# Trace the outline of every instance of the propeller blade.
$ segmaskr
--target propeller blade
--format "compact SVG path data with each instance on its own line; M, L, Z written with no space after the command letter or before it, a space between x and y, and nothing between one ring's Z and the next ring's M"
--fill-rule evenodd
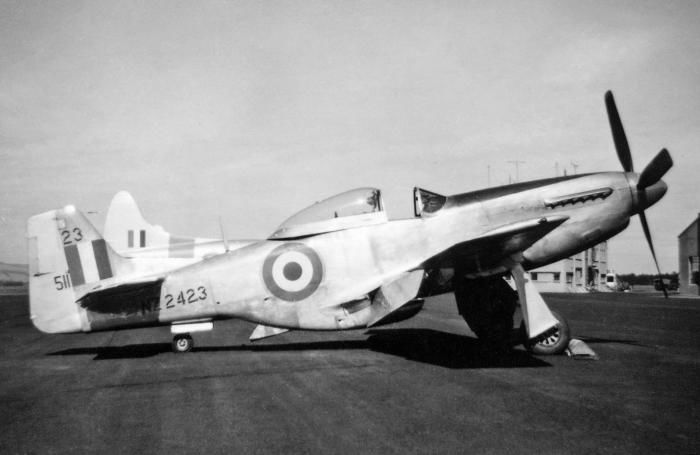
M672 159L668 151L664 147L645 168L640 175L637 185L638 190L642 190L658 182L673 165Z
M652 241L650 232L644 211L641 211L639 214L640 219L646 239L653 257L654 262L656 266L663 293L664 293L665 298L668 298L668 294L664 284L661 276L661 272L656 256Z
M605 95L605 102L609 120L617 153L619 159L625 172L630 172L634 171L632 158L629 146L619 114L611 91L607 91Z

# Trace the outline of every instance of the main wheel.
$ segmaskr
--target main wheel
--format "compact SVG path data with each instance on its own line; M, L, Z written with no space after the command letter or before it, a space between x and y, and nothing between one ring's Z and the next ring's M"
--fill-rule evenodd
M173 352L178 353L182 353L190 351L193 348L194 344L192 337L188 334L179 334L174 337L172 342L172 346Z
M561 315L554 311L552 311L553 316L557 319L558 323L553 330L546 337L536 341L528 340L524 328L524 322L522 326L523 336L526 340L524 345L528 351L538 355L554 355L563 353L568 346L570 339L570 329L568 323Z

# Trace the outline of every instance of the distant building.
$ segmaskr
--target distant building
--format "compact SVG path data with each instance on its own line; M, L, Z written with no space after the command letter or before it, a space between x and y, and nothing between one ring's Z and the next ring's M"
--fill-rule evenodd
M605 283L606 273L608 269L607 250L607 242L604 242L576 255L562 260L530 271L530 278L540 292L586 292L592 289L597 290L607 290Z
M679 292L686 294L693 294L700 295L700 232L699 226L700 222L700 213L698 216L678 237L679 271Z

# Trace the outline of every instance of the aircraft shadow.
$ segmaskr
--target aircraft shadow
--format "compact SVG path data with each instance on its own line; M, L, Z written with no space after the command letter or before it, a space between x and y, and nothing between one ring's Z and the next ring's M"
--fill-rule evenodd
M429 329L405 328L407 329L374 329L367 332L369 336L367 341L371 350L404 358L414 361L455 369L480 368L520 368L547 367L552 365L534 356L523 350L511 350L495 352L488 349L480 342L476 338Z
M145 358L171 351L171 347L170 343L146 343L144 344L134 344L121 346L89 347L74 348L48 353L47 356L67 356L90 355L95 355L94 360L120 359L137 358Z
M588 344L621 344L633 346L645 347L649 347L648 345L639 342L635 340L621 339L617 339L603 338L580 336L576 336L576 338L580 339Z
M286 351L321 350L335 350L368 349L368 343L363 340L342 340L340 341L308 342L276 344L248 344L233 346L210 346L194 347L191 352L260 352L273 351L277 352ZM125 359L132 358L144 358L172 352L170 343L147 343L145 344L133 344L121 346L108 346L77 348L67 349L46 354L52 356L95 355L94 360Z
M371 329L365 333L369 336L364 340L339 340L269 344L246 344L234 346L209 346L195 347L192 352L271 352L317 350L367 350L404 358L408 360L454 369L475 368L526 368L551 366L552 365L521 350L512 350L505 352L496 352L490 351L474 338L430 329ZM107 346L74 348L53 352L46 355L55 356L94 355L93 360L108 360L150 357L171 352L171 343L149 343L118 346Z

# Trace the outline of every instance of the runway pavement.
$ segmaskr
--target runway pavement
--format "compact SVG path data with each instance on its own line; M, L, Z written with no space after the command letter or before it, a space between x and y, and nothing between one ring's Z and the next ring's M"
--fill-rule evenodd
M546 295L551 306L569 319L574 335L585 340L600 355L600 361L580 361L565 357L533 357L519 348L509 355L494 358L483 352L458 314L451 295L432 298L418 316L402 323L369 331L337 332L293 332L252 344L246 341L254 325L239 321L216 322L214 332L195 335L196 351L184 355L171 353L169 328L57 336L40 334L28 321L26 296L0 296L0 453L74 453L97 452L136 453L536 453L700 453L700 299L663 299L651 294Z

